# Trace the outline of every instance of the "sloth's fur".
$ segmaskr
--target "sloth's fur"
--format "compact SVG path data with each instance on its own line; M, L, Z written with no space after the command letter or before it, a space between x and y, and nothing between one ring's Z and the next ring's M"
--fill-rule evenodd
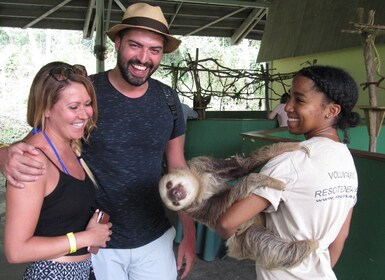
M175 170L162 177L159 183L159 189L162 200L168 208L175 211L182 210L189 214L194 219L214 230L218 219L233 203L252 194L255 189L262 186L280 189L284 189L284 184L280 181L268 176L253 172L256 168L270 159L284 152L301 149L299 143L279 143L263 147L253 152L247 157L236 156L229 159L217 159L210 157L195 157L188 162L188 168ZM267 269L286 268L298 265L312 252L318 248L318 241L312 240L304 240L298 241L282 239L266 228L264 214L260 214L243 224L227 241L228 255L237 259L252 259L256 261L256 265ZM229 180L239 179L234 186L228 184Z

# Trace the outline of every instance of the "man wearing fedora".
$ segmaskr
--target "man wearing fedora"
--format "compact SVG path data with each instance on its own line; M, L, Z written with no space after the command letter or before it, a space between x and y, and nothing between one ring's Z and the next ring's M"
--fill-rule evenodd
M190 272L195 261L195 227L192 219L182 212L178 213L184 232L184 237L179 247L176 263L173 248L175 231L166 216L157 187L161 175L163 158L165 154L168 170L185 167L184 144L185 124L181 104L175 91L151 77L160 64L163 53L176 51L181 41L169 35L167 22L160 8L137 2L128 7L121 23L114 26L106 33L114 43L117 54L117 64L114 69L90 76L96 89L99 112L97 128L84 146L83 156L93 172L98 183L97 207L110 214L113 232L106 248L102 248L92 258L96 279L168 280L177 279L177 269L182 279ZM21 156L25 152L39 153L23 142L0 150L1 170L9 181L16 186L23 187L22 182L34 180L45 171L43 165ZM171 92L174 103L170 105L166 92Z

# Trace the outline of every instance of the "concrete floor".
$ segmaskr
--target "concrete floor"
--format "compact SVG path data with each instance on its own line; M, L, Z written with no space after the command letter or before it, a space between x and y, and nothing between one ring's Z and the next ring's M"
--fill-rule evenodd
M188 276L185 280L206 280L204 279L213 280L254 280L256 279L253 262L248 260L244 261L237 261L228 257L226 257L212 261L204 261L198 256L192 272ZM3 248L3 237L5 206L5 197L4 178L0 176L0 236L1 240L0 247L0 279L9 280L20 280L24 271L25 265L12 265L8 264L5 258Z
M201 280L205 279L216 280L255 280L256 278L254 266L254 262L250 261L237 261L228 257L223 259L219 259L212 261L208 262L198 258L193 270L186 280Z

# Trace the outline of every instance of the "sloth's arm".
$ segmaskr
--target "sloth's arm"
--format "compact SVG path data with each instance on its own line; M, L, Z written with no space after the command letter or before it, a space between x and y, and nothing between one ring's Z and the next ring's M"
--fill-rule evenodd
M189 166L195 170L197 174L210 173L219 178L225 180L231 180L239 178L253 172L258 167L264 164L269 160L283 153L301 149L300 142L281 142L262 147L250 153L246 158L238 155L227 159L219 159L211 157L196 157L189 161Z

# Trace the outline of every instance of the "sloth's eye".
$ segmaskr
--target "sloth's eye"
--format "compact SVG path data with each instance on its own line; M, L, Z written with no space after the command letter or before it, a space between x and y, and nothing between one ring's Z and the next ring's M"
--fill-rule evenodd
M166 188L169 189L172 187L172 182L170 181L168 181L166 185Z

